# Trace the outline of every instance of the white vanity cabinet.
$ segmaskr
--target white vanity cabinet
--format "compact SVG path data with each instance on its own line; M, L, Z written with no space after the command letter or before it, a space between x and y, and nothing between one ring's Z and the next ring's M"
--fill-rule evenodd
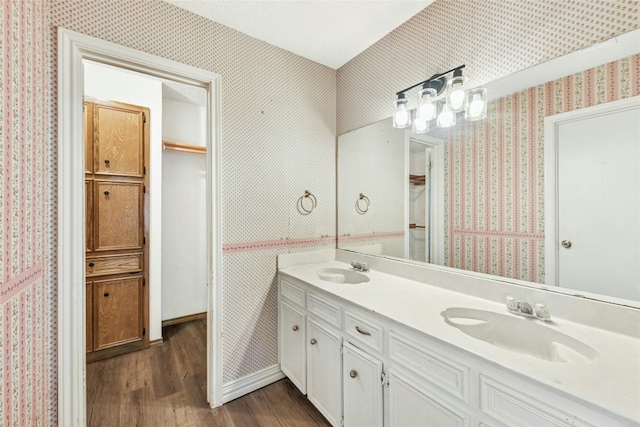
M305 282L286 275L279 275L279 358L282 370L333 425L377 427L382 426L472 427L541 426L627 426L640 424L603 411L594 405L590 405L486 359L406 326L392 318L384 317Z

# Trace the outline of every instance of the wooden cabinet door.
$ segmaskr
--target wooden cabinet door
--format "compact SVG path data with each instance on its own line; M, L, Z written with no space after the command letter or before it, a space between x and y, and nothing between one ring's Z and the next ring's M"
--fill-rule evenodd
M93 282L86 282L86 341L86 352L89 353L93 351L93 287Z
M94 251L102 251L132 249L142 249L143 245L143 184L139 182L119 181L94 181Z
M129 108L123 104L113 103L106 105L96 103L93 107L94 121L93 140L94 148L94 173L98 175L113 175L143 177L143 166L144 128L145 116L143 111L132 106Z
M83 104L84 126L85 157L85 173L93 173L93 103L84 100Z
M358 349L349 343L344 343L343 352L343 379L344 401L344 427L383 427L383 405L382 362L376 358Z
M301 311L297 310L285 302L281 302L280 306L281 336L281 348L280 359L281 369L289 378L296 387L304 394L306 394L306 365L305 326L305 316Z
M342 359L341 355L342 337L312 319L307 318L307 390L308 398L333 426L340 426L342 417Z
M136 276L98 281L94 281L93 290L94 326L93 339L94 351L143 340L142 300L143 296L142 284L143 276Z

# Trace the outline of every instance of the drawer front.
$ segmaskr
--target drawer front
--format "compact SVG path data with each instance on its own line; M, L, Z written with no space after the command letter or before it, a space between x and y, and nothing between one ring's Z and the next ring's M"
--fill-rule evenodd
M296 305L303 308L305 307L305 290L281 277L280 280L280 293L282 298L288 300L288 302Z
M558 426L593 426L564 411L505 385L485 375L480 375L480 404L482 412L507 425Z
M437 353L394 331L390 331L389 338L390 336L389 349L391 359L406 368L456 397L468 403L469 399L469 367L463 365Z
M342 318L340 305L328 299L309 292L307 295L307 311L331 325L339 329L342 327Z
M86 276L91 277L103 275L107 275L142 271L143 267L143 253L138 253L136 254L132 254L94 257L86 259Z
M382 353L384 352L384 328L380 325L370 319L350 310L345 310L345 327L350 341L357 345L361 344L377 352Z

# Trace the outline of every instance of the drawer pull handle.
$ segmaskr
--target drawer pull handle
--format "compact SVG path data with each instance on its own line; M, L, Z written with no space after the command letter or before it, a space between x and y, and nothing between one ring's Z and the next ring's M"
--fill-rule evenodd
M371 333L367 331L365 331L361 329L357 326L355 326L356 331L363 335L370 336L371 336Z
M108 297L109 295L109 293L104 293L104 297Z
M315 345L317 343L316 339L311 339L310 342L311 345Z
M351 378L356 378L357 376L357 372L355 370L351 370L349 374Z
M104 160L105 164L107 164L107 165L111 162L107 159Z
M87 265L90 267L94 267L95 264L92 262L91 262Z
M299 327L296 325L295 325L292 327L293 331L298 331Z
M109 194L109 191L104 191L104 195L107 196L109 196L110 192Z

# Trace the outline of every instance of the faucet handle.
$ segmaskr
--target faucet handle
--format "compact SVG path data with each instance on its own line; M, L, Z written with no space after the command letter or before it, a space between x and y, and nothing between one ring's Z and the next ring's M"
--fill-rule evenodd
M536 303L535 306L535 315L540 319L544 321L550 321L550 313L548 308L545 304L541 303Z
M508 297L507 295L507 308L508 310L517 311L518 307L518 302L513 296L509 295Z
M369 270L368 264L364 262L362 263L361 264L361 270L365 272Z

